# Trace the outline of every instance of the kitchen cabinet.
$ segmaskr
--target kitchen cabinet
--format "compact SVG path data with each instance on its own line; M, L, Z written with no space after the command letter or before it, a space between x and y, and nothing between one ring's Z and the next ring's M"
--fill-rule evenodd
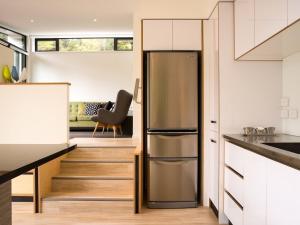
M214 11L207 25L207 31L208 38L207 42L208 44L207 48L208 54L208 67L209 75L208 73L209 85L209 101L210 129L214 131L218 131L219 115L219 39L218 12L218 8L214 10Z
M154 50L202 50L202 20L143 20L143 51Z
M173 20L173 50L201 50L202 43L201 36L202 38L201 32L202 34L202 21L200 20Z
M288 0L288 25L289 25L294 22L300 18L300 1L298 0Z
M172 50L172 35L173 37L172 28L172 20L143 20L143 50Z
M215 132L210 132L210 136L209 155L209 169L210 173L209 180L209 198L217 209L218 209L219 201L218 197L219 187L219 155L218 138L218 134Z
M267 168L267 206L267 225L281 225L285 224L290 225L300 225L299 207L300 209L300 171L297 170L280 163L268 159Z
M244 155L244 203L243 207L244 225L261 225L266 224L266 205L267 197L266 193L267 183L267 163L268 159L257 154L249 151L245 149L243 153Z
M266 40L287 26L287 0L255 0L255 5L254 9L255 13L255 45L258 45Z
M227 216L230 221L233 225L243 225L243 211L241 207L237 205L231 196L226 192L224 194L224 212Z
M231 168L226 167L224 176L225 180L224 191L225 191L224 202L224 211L229 220L239 221L235 224L252 225L280 225L284 224L293 225L300 225L300 219L298 212L300 205L300 171L262 156L253 152L226 141L225 144L225 164ZM232 170L243 173L242 178L234 173L232 173ZM241 215L243 219L241 224ZM240 163L238 160L240 157ZM231 221L234 225L235 223Z
M235 22L235 58L239 57L251 49L254 48L255 43L254 42L254 0L237 0L234 2Z

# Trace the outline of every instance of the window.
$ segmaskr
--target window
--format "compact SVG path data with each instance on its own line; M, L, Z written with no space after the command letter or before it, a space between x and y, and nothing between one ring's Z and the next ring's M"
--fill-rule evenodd
M38 52L52 51L67 52L90 52L113 51L132 51L133 47L133 38L54 38L52 39L35 39L35 51Z
M59 42L59 51L64 52L91 52L108 51L112 51L114 48L114 39L112 38L88 38L86 39L60 39Z
M25 51L26 51L26 36L22 34L16 32L0 26L0 39L3 44L3 41L6 45L6 46L10 47L12 46L20 50Z
M36 39L36 43L35 41L36 47L35 45L36 50L41 52L44 51L57 51L58 49L57 39Z
M19 52L15 51L14 54L14 67L15 65L19 74L20 75L24 67L25 69L26 65L26 55L23 54Z
M133 49L133 39L131 38L116 38L115 41L115 50L120 51L132 51Z

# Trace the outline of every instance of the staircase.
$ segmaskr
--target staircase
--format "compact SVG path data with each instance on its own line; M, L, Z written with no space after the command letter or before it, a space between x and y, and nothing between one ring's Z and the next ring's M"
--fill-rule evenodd
M89 212L93 211L98 212L109 211L113 211L117 212L127 210L133 213L134 183L134 153L135 147L126 147L97 147L79 148L68 154L66 158L61 161L61 165L60 174L52 178L52 190L46 197L42 199L42 211L46 213L64 213Z

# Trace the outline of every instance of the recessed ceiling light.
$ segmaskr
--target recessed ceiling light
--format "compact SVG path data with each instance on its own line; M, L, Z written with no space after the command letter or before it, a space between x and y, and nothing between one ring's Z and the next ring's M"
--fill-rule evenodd
M34 23L34 19L30 19L30 23Z
M94 17L93 22L97 22L97 18L95 18Z

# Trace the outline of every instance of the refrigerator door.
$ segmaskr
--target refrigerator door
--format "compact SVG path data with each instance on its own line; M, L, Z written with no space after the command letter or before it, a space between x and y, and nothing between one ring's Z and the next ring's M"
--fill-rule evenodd
M172 208L193 207L197 207L197 158L192 158L188 159L184 158L179 159L168 159L164 160L156 159L149 159L148 176L148 207L155 208Z
M193 132L187 133L166 132L162 133L155 133L148 133L147 138L147 153L148 157L198 157L198 134Z
M198 124L198 101L197 103L198 95L198 54L195 52L152 52L148 54L147 72L148 88L147 100L148 104L148 130L152 131L157 130L197 130Z

